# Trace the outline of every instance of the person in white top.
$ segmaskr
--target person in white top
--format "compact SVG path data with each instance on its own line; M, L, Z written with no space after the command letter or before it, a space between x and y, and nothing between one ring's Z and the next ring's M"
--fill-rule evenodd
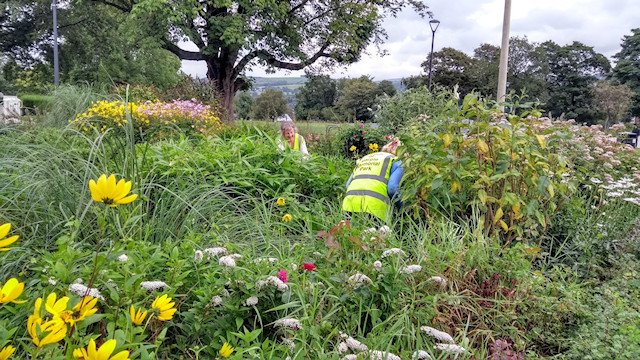
M307 155L309 154L307 149L306 144L304 137L296 132L295 125L291 122L282 122L280 131L282 136L277 139L278 148L283 151L287 146L295 151L300 151L302 154Z

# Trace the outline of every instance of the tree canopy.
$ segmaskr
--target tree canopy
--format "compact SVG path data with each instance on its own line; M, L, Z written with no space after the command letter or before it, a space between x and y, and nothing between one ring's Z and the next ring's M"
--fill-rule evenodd
M613 70L613 76L618 81L629 86L636 93L631 110L633 115L640 116L640 28L632 29L632 35L624 35L620 51L614 57L617 61L615 68Z

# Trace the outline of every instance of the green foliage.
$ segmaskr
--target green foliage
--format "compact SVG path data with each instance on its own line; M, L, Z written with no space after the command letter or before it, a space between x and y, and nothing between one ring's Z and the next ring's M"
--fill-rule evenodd
M387 80L383 80L378 83L378 90L381 95L385 94L390 97L396 95L397 91L395 87L391 81Z
M594 104L597 108L599 112L605 115L604 127L608 128L611 123L622 120L628 115L635 95L634 90L623 84L617 85L604 81L598 81L593 87Z
M334 142L336 148L340 149L340 154L346 158L352 159L356 159L370 153L379 151L386 143L390 141L390 137L381 130L379 129L367 128L362 124L341 128L336 136Z
M567 160L548 150L544 136L536 132L529 120L512 115L506 120L499 122L493 120L497 114L475 95L469 94L465 98L459 112L435 133L429 120L416 119L408 129L407 148L403 150L406 172L406 196L414 213L426 216L441 213L448 217L455 216L470 217L475 211L480 210L478 226L488 232L504 234L507 243L526 234L531 238L540 235L548 225L550 216L555 213L562 195L572 189L562 181L562 174L567 172ZM475 120L464 122L459 120L471 118Z
M23 107L28 109L28 111L42 111L46 110L52 101L52 97L44 95L32 94L22 94L18 96L23 103Z
M110 97L106 91L86 85L60 85L54 89L49 93L50 99L48 110L45 114L43 122L48 126L59 127L66 127L73 118L78 114L82 113L91 106L91 104L99 100L103 100Z
M251 118L258 120L273 120L277 117L282 115L288 112L288 107L286 99L281 91L273 89L267 89L259 95L256 98L251 111Z
M320 120L324 121L335 120L331 113L337 97L337 82L326 75L323 76L311 76L299 90L296 96L296 103L295 110L297 118L304 120Z
M249 92L243 91L236 95L235 102L236 115L240 119L249 119L252 109L254 102L253 98Z
M167 101L171 101L175 99L188 100L195 99L207 105L218 106L220 102L221 95L216 86L213 82L206 79L202 79L192 78L184 75L176 85L164 91L160 95L160 100Z
M616 65L613 70L613 77L621 83L630 87L635 93L634 102L632 108L632 114L636 116L640 116L640 71L637 69L640 69L640 28L631 29L631 35L625 35L622 40L621 49L618 53L613 56L616 58Z
M379 110L375 113L375 121L380 124L381 128L386 132L396 134L408 123L413 119L420 115L427 115L431 117L440 117L457 108L456 93L444 90L435 89L430 93L426 87L420 87L418 88L413 88L389 98L382 99Z
M377 99L380 94L380 90L370 77L364 76L359 78L349 79L343 79L338 82L338 97L336 106L343 115L345 117L350 120L367 121L371 120L377 105Z

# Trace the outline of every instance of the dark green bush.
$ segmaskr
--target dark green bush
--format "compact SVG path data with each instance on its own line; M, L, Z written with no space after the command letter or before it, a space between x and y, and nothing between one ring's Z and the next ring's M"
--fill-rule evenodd
M456 109L458 101L454 92L443 90L435 90L430 93L426 87L413 88L389 98L383 98L381 101L381 107L375 116L375 121L380 124L381 128L388 133L397 133L412 119L422 114L432 117L437 117Z
M347 158L358 158L372 152L379 151L390 140L390 136L385 134L384 130L365 127L362 123L352 127L343 127L338 133L334 141L335 149L339 149L340 155L341 155Z
M22 100L24 108L29 111L43 111L47 109L51 104L52 100L51 96L36 94L22 94L18 96L20 100Z

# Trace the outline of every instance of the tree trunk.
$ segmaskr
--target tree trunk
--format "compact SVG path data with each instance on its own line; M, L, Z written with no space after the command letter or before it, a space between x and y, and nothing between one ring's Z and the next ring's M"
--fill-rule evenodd
M227 66L223 69L213 61L207 61L208 69L207 74L207 78L216 84L216 88L220 95L221 105L223 113L221 118L225 122L233 122L235 118L234 99L237 88L236 81L237 76L234 76L234 70L233 66Z

